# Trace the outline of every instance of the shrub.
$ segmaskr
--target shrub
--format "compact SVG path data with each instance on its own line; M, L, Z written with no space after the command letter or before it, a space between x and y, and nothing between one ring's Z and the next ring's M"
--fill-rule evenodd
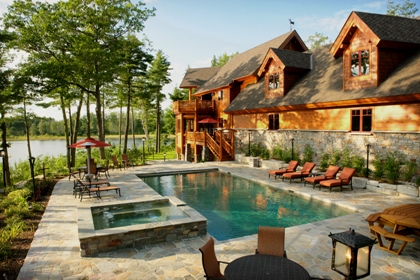
M321 156L320 169L322 170L326 170L328 168L329 164L329 162L330 154L326 153Z
M303 152L303 156L302 161L305 162L312 162L313 160L314 151L313 150L311 146L310 145L306 145Z
M274 159L278 159L278 160L282 159L283 155L283 151L280 145L276 145L278 146L273 147L271 154L271 157Z
M248 154L247 155L248 151L245 153L248 157L249 156L253 155L252 156L256 157L258 156L262 157L266 157L267 160L269 156L269 150L260 143L256 143L258 144L252 144L250 145L250 149L251 155Z
M378 154L377 157L372 161L373 167L374 165L375 171L373 172L373 176L375 180L379 180L383 178L385 173L385 169L383 163L383 159Z
M418 164L416 162L408 161L401 167L401 179L405 181L411 182L413 178L417 172L418 168Z

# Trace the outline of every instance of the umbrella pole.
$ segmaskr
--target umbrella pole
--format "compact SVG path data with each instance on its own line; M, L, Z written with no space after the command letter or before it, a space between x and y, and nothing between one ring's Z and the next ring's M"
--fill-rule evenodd
M86 147L87 151L87 171L86 178L90 181L91 181L90 172L90 161L91 153L90 153L91 151L90 146L88 146Z

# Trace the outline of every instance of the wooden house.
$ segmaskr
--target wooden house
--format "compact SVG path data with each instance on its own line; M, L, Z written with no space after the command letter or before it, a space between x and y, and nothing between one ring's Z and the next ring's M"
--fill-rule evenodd
M310 52L295 30L233 57L227 64L219 68L188 69L180 87L190 89L190 101L176 101L173 106L176 117L176 142L179 159L200 160L207 146L214 160L232 160L236 152L240 154L248 142L251 132L253 141L262 143L269 149L279 144L287 145L293 137L299 149L309 144L318 156L330 148L341 148L348 146L362 154L368 143L377 151L384 148L397 149L405 153L410 159L419 161L420 155L419 135L420 131L420 19L414 19L352 11L333 45L318 48ZM215 137L205 131L201 134L199 120L210 117L218 121Z

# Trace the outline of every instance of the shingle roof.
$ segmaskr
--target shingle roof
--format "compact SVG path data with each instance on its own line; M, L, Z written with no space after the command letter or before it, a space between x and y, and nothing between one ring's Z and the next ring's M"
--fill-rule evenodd
M195 68L189 68L186 73L179 87L182 88L195 87L199 87L201 86L212 77L216 73L220 70L221 67L217 66L217 67Z
M213 76L210 80L197 90L196 94L229 85L233 80L251 75L257 70L263 61L269 47L278 48L292 36L298 36L295 30L287 33L262 44L244 52L236 55L229 60L220 70L217 74Z
M303 69L310 69L311 65L310 58L311 54L309 53L304 53L288 50L271 48L272 52L273 51L286 67L298 68Z
M362 12L354 12L381 40L397 42L401 42L410 43L420 44L420 20L411 18L402 17L368 13Z
M233 101L225 111L231 113L242 110L263 109L277 110L284 109L288 106L313 104L327 102L333 102L366 98L373 98L406 95L416 93L420 93L420 80L419 76L420 62L420 50L415 52L401 63L378 87L345 91L342 89L343 81L342 65L343 61L342 57L335 59L328 51L329 45L315 50L313 54L313 69L304 75L291 89L284 97L268 98L264 98L264 77L258 83L247 86Z

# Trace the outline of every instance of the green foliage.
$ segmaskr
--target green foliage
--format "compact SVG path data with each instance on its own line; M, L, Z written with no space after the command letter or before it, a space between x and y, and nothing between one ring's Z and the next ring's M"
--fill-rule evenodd
M316 32L315 35L312 35L308 37L307 44L309 44L309 49L311 49L312 50L328 44L332 42L328 41L328 36L326 36L321 33Z
M343 167L355 168L357 174L362 174L365 163L364 158L353 153L349 147L346 147L342 150L334 149L330 153L326 153L321 156L321 160L320 167L322 170L326 170L329 165L333 165Z
M411 182L413 178L416 174L418 169L418 165L417 163L412 161L407 161L401 168L401 179L404 181Z
M251 155L248 154L248 148L245 153L246 155L247 156L261 157L264 159L268 159L270 154L269 150L260 143L256 143L258 144L251 144L250 147Z
M379 180L384 177L385 171L384 164L383 166L383 161L382 157L381 157L377 155L375 159L372 161L373 167L374 165L375 170L373 173L373 177L375 180Z
M278 160L282 159L283 154L283 150L281 146L279 145L275 145L277 146L274 146L271 152L271 157L274 159L278 159Z
M0 258L5 259L7 259L11 254L11 241L17 237L21 233L22 233L25 228L25 224L24 223L19 217L15 216L12 217L7 219L6 220L6 226L2 229L0 231Z
M313 150L311 146L310 145L306 145L304 149L303 154L302 162L312 162L313 160L314 151Z
M400 154L396 152L392 152L394 153L389 153L386 155L384 163L385 167L385 177L393 183L395 184L398 180L400 175L400 166L402 162L402 158Z
M222 66L226 64L229 60L237 54L239 52L233 53L230 55L229 56L226 52L224 53L218 57L217 58L214 54L212 61L211 60L211 65L212 67L217 66Z
M416 14L418 10L416 7L416 3L412 3L408 0L407 0L402 4L394 4L394 1L390 0L388 0L387 9L387 15L398 16L406 17L411 18L415 18Z

